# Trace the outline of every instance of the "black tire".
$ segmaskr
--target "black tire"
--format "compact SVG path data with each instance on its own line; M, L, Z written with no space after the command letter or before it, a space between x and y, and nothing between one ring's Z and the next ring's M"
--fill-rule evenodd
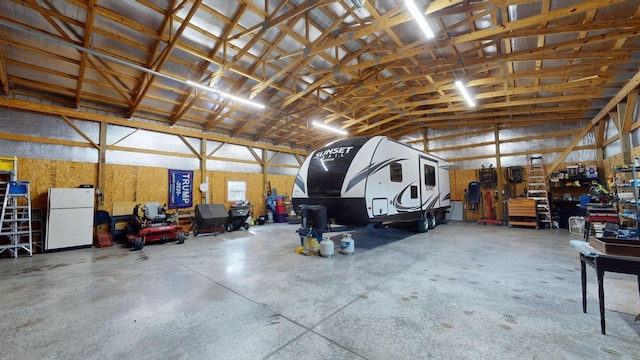
M185 241L185 234L183 232L179 232L178 235L178 239L177 243L179 244L183 244Z
M225 230L228 232L232 232L233 230L233 225L231 224L226 224L225 226Z
M133 243L133 247L135 251L140 250L143 248L144 244L144 242L142 237L136 237Z
M245 230L248 230L249 228L249 224L245 222L242 226Z
M421 216L419 220L417 222L418 232L421 233L426 233L428 230L428 220L426 216Z
M436 218L432 214L428 214L427 217L427 222L429 231L430 230L435 229L436 225Z

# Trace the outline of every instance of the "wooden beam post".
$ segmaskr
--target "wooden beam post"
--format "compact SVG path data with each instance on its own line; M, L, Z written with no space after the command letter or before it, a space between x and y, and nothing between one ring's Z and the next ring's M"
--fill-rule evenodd
M199 157L200 159L201 183L206 183L208 186L207 171L207 140L203 138L201 140L200 153ZM209 204L209 196L208 192L211 189L207 188L207 192L202 192L202 204Z
M495 123L494 128L494 134L495 146L496 160L497 186L495 190L500 194L495 199L497 203L501 203L504 199L503 200L504 188L504 180L502 176L503 172L501 164L500 141L499 134L499 125ZM498 214L503 220L506 214L503 214L503 206L495 208L498 210L494 213L496 214L496 219L498 219Z
M423 146L423 151L428 152L429 148L428 135L428 128L424 127L422 131L422 135L423 139L422 138Z
M263 185L263 199L262 197L263 204L266 204L267 197L269 193L268 170L268 152L266 149L262 149L262 163ZM263 214L267 214L266 209L265 207L265 213Z
M621 149L621 153L623 158L623 163L627 164L631 163L630 151L631 149L630 135L628 130L624 130L629 128L625 126L624 121L627 105L624 103L620 103L616 105L618 110L616 114L618 116L613 119L616 124L619 131L619 137Z
M99 144L98 148L99 152L98 167L98 182L97 187L99 194L99 200L97 208L99 210L104 210L104 193L106 186L106 176L105 172L106 156L107 143L106 145L107 133L107 122L101 122L100 125Z

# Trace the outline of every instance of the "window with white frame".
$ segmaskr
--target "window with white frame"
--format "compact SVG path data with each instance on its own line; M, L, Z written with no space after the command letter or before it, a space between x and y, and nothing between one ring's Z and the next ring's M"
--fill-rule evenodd
M236 202L240 200L246 201L246 181L229 180L227 183L227 201L232 202Z

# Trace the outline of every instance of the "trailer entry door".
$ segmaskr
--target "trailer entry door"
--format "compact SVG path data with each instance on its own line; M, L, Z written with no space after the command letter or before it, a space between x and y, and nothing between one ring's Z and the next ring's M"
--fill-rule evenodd
M428 159L424 157L420 157L420 200L422 209L425 210L428 205L434 200L434 196L437 196L436 179L436 169L437 163Z

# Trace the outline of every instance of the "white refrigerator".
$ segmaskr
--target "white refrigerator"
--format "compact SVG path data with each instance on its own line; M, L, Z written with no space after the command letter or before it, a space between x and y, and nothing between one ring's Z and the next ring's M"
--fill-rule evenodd
M91 246L93 242L94 193L94 188L50 188L48 192L48 209L45 246L45 250L52 250L86 246Z

